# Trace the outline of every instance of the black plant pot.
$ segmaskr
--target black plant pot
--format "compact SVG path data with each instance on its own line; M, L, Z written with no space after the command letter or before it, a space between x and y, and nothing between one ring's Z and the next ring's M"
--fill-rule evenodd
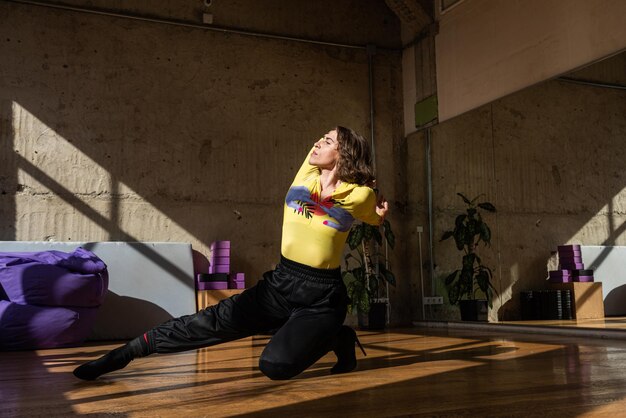
M373 330L377 330L384 329L386 325L387 309L387 303L376 302L371 304L369 315L369 329Z
M488 322L488 305L486 300L462 300L458 302L460 305L461 319L464 321L477 321Z
M383 302L374 302L370 304L370 309L369 313L365 314L361 312L358 312L358 323L359 329L370 330L380 330L386 328L387 318L387 303Z

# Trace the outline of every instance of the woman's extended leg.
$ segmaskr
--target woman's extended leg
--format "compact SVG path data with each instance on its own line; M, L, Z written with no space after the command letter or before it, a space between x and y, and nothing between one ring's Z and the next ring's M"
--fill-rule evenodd
M238 339L281 326L289 315L289 309L283 299L262 279L256 286L197 313L169 320L100 358L83 365L74 370L74 375L85 380L93 380L101 375L125 367L132 359L155 353L171 353L200 348Z

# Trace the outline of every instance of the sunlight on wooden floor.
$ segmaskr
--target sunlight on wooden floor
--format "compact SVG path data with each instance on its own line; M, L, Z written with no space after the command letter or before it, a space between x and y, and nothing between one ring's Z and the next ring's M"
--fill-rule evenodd
M118 344L96 345L77 348L4 353L0 354L1 386L0 416L66 416L70 415L214 417L227 416L335 416L368 417L412 415L425 416L619 416L626 407L626 342L616 341L570 339L513 334L501 335L463 331L448 331L411 328L379 333L359 332L368 354L366 358L359 353L358 371L343 375L330 375L329 370L336 360L332 352L304 373L289 381L271 381L261 374L257 367L258 358L267 342L267 337L250 338L206 349L169 355L155 355L133 361L127 368L104 376L93 382L78 381L71 373L75 366L115 348Z

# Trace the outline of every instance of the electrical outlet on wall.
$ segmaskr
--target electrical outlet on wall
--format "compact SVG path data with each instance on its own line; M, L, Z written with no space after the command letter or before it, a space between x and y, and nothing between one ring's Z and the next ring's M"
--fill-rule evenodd
M443 304L443 297L439 296L433 296L429 297L424 297L423 300L424 305L439 305Z

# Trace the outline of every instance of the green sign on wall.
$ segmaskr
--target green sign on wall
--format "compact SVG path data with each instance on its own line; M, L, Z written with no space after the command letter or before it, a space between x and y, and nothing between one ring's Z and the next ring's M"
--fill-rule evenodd
M431 122L436 121L438 114L438 104L436 95L433 95L415 104L415 127L418 128L422 127Z

